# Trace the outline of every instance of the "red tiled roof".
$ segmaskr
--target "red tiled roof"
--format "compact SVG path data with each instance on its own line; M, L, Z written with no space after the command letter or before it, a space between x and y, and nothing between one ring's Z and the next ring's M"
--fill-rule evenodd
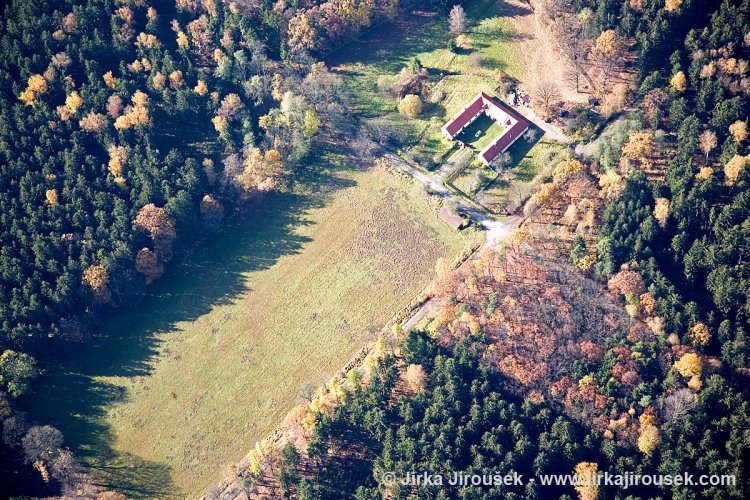
M464 222L464 218L457 214L453 209L446 205L441 208L439 215L442 219L447 223L455 228L460 228Z
M481 111L485 103L481 94L470 103L450 121L442 128L453 138L464 125Z
M496 107L500 109L510 116L516 120L520 122L522 121L528 125L528 121L525 117L503 102L482 92L480 95L487 101Z
M466 124L484 109L491 118L499 123L504 121L506 129L497 139L479 154L480 159L489 164L495 157L509 147L529 126L529 122L521 115L501 101L481 92L478 96L444 126L442 130L453 139ZM502 111L505 115L499 114L495 111Z
M486 148L480 153L480 157L488 164L499 154L509 147L528 127L528 123L519 121L510 128L505 131L496 141Z

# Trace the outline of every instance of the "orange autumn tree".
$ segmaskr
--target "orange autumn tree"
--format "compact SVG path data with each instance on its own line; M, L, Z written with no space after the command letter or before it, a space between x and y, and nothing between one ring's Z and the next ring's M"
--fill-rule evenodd
M627 296L639 295L643 291L644 285L642 277L638 272L630 270L623 270L612 276L608 282L608 288L612 291Z
M146 284L150 284L163 274L164 270L164 266L159 259L158 255L152 250L148 248L142 248L138 253L136 257L135 264L136 270L143 275L144 275Z
M155 251L161 261L166 262L171 259L173 243L177 236L174 219L168 216L164 208L158 207L152 203L150 203L141 208L134 222L134 225L144 230L151 239L153 243Z
M427 375L423 367L417 364L410 364L405 371L405 379L411 390L415 393L421 393L427 388Z
M576 478L576 484L574 487L581 500L597 500L599 492L599 487L597 479L598 469L598 464L594 462L582 462L575 465L574 474Z
M100 304L108 303L111 299L111 293L109 287L108 288L110 278L108 272L105 267L99 264L94 264L85 269L83 273L83 282L91 288L94 300Z
M224 208L221 203L208 194L206 194L202 199L200 203L200 212L205 223L209 226L217 226L222 219L224 214Z

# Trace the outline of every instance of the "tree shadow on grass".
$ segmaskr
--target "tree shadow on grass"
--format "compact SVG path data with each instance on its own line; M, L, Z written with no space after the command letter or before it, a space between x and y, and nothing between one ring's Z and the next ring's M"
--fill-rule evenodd
M544 131L540 128L533 124L531 124L527 134L531 133L535 135L533 140L528 140L528 135L515 142L508 151L510 154L512 159L510 167L519 179L525 181L529 181L535 177L533 173L529 175L519 170L519 165L535 146L541 141L544 136Z
M164 498L185 495L177 490L170 476L170 465L115 450L115 436L107 421L108 413L130 397L125 387L106 381L105 377L148 377L156 363L164 335L180 331L177 324L196 320L218 306L233 303L249 290L246 274L270 268L282 257L298 253L310 239L299 234L298 229L312 223L308 217L309 210L324 206L328 197L336 191L353 185L352 181L339 175L340 171L352 167L341 162L338 155L310 160L317 168L309 167L300 173L306 188L277 193L269 193L251 207L235 215L227 224L179 260L170 264L168 273L149 288L141 298L113 313L106 322L95 328L93 338L84 344L67 344L53 340L47 357L39 357L45 372L34 393L21 403L34 420L54 425L64 433L67 443L95 475L99 484L122 492L130 498ZM136 421L132 432L138 433Z
M346 46L346 49L335 52L326 58L326 63L333 68L354 63L372 65L384 74L396 74L416 56L442 48L447 48L449 37L447 14L416 11L406 13L376 28L357 40ZM482 0L475 0L465 7L470 14L472 28L469 29L469 35L473 34L476 26L486 19L497 17L513 17L530 15L533 10L510 4L504 1ZM507 41L515 41L525 39L520 35L503 30L480 33ZM475 42L475 48L484 48L490 45L483 42Z

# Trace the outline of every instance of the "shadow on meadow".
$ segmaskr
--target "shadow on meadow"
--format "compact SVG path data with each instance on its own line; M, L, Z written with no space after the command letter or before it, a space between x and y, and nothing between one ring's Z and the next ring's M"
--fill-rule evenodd
M376 66L382 74L397 73L415 57L421 54L447 47L450 36L447 14L440 12L411 11L375 28L362 37L334 52L325 59L330 68L355 63ZM499 17L515 17L531 15L533 11L501 0L478 0L465 6L470 18L468 34L473 35L476 29L484 20ZM501 29L494 29L490 32L485 31L480 34L498 38L502 41L514 41L524 39L520 35ZM490 44L481 44L482 49Z
M309 238L297 234L297 229L311 223L307 217L309 211L322 206L333 192L353 185L352 181L338 176L337 171L346 168L330 153L322 153L323 157L313 160L311 164L326 165L325 170L308 169L297 176L306 189L269 194L232 217L223 228L212 234L192 251L170 264L168 273L146 290L145 294L116 311L102 324L93 328L93 336L85 343L73 344L54 341L48 350L50 359L39 358L46 372L36 385L35 393L23 402L32 419L59 428L65 436L65 442L95 475L99 484L117 489L131 498L165 498L179 494L170 477L170 467L163 463L151 462L130 454L114 451L114 436L105 419L116 403L126 401L129 395L124 387L102 381L99 377L143 377L149 375L158 355L162 334L178 331L177 323L195 320L218 306L231 303L250 290L244 275L272 267L281 257L298 253Z

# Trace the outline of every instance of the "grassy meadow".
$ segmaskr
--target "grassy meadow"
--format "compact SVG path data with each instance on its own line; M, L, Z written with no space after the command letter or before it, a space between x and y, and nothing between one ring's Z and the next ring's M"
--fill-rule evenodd
M106 483L134 498L194 497L219 476L226 465L237 461L276 426L297 400L300 387L330 377L430 281L436 259L455 257L478 233L457 233L433 214L424 193L410 181L380 170L358 171L335 166L342 159L327 156L318 162L328 166L311 181L287 193L272 194L201 245L148 290L140 302L116 314L98 332L92 346L60 353L64 374L50 366L27 408L64 432L67 441Z
M517 210L539 181L551 174L552 167L560 161L566 153L566 146L560 143L549 140L543 139L532 145L521 139L507 151L511 156L511 166L509 170L498 176L494 181L486 184L486 188L478 194L478 201L485 206L498 213L512 212ZM462 179L470 178L474 179L476 175L471 168L467 168L454 183L464 182ZM487 171L485 166L475 166L483 171Z
M530 15L510 2L499 0L476 0L465 5L468 21L469 48L447 51L449 37L447 17L440 14L425 12L406 13L392 22L378 28L328 58L328 64L343 76L350 93L353 107L362 118L385 120L398 126L406 138L401 152L421 166L429 167L442 160L454 145L440 134L440 127L481 90L495 95L500 76L504 74L517 78L523 77L523 58L513 33L510 16ZM395 83L402 68L410 65L415 58L429 71L432 96L423 113L413 121L400 115L396 107L396 100L377 91L378 78L383 76L388 83Z

